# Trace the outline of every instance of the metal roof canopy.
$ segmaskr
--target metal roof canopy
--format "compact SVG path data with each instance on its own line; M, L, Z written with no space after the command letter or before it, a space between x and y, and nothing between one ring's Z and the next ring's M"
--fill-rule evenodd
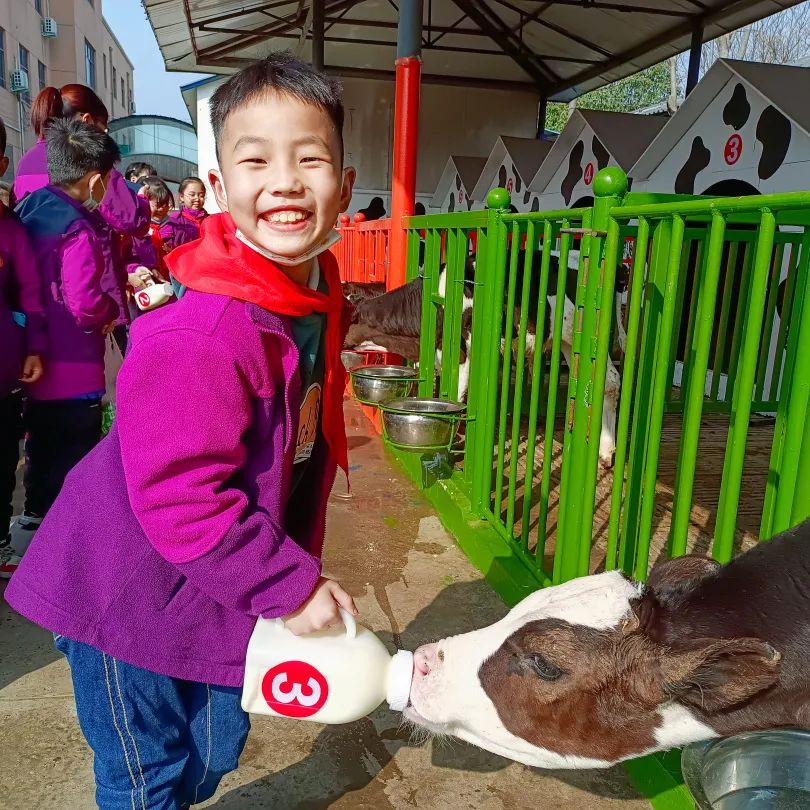
M531 88L550 100L566 101L688 50L696 35L706 41L797 4L798 0L485 0L424 0L422 42L423 82ZM168 70L228 73L275 50L294 49L303 59L312 59L312 10L323 6L325 69L343 77L392 78L396 51L398 0L147 0L143 1Z

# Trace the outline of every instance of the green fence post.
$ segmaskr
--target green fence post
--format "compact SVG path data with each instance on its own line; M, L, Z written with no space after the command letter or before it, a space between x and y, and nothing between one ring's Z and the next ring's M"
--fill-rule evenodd
M742 356L739 362L735 391L726 393L731 396L732 406L716 522L713 549L713 557L721 563L730 562L733 552L733 545L752 402L756 383L757 352L762 334L763 316L776 225L774 214L764 209L759 229L750 288L748 295L748 320L743 341ZM768 350L760 361L764 366ZM719 378L720 370L719 366L714 372Z
M586 263L581 263L579 285L584 287L584 294L578 289L574 326L572 364L575 368L569 388L569 399L574 398L573 419L569 418L566 427L569 450L564 447L563 465L569 464L568 472L563 468L563 486L560 495L560 510L565 516L555 555L555 581L564 581L588 573L597 477L599 436L603 403L601 397L604 387L611 321L618 243L618 225L611 220L610 210L620 205L627 188L627 176L617 167L610 167L599 172L593 183L595 199Z
M715 212L712 216L706 262L698 294L695 329L691 346L686 346L687 356L695 355L688 374L688 387L684 401L684 422L675 485L672 522L670 533L670 551L673 556L682 556L686 549L704 401L706 380L711 343L725 232L725 220L722 214Z
M512 200L505 189L496 188L490 191L487 198L488 212L486 245L484 267L476 269L476 281L482 283L475 290L471 360L471 368L480 363L480 377L477 383L478 408L475 427L477 450L473 480L473 502L480 515L489 506L491 485L497 397L499 388L497 384L500 355L500 330L502 318L506 262L506 227L501 220L502 214L507 212Z

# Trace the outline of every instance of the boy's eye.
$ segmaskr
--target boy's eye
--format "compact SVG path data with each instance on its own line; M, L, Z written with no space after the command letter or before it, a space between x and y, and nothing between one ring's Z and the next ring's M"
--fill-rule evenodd
M301 163L313 163L315 162L320 163L326 162L326 158L318 156L307 156L301 159Z
M252 157L248 158L244 158L239 162L243 163L258 165L262 165L266 164L266 159L259 157Z

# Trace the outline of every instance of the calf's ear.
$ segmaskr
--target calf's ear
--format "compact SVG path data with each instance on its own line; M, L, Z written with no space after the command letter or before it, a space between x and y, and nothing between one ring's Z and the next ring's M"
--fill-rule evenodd
M688 646L665 650L662 666L665 681L664 690L669 697L684 705L689 705L709 714L726 711L746 701L775 684L779 674L781 655L769 644L757 638L739 638L735 639L696 639L688 642Z
M714 560L705 557L694 555L688 555L658 562L651 570L647 581L647 587L653 590L669 589L678 586L682 587L687 583L692 584L696 583L715 573L722 566Z

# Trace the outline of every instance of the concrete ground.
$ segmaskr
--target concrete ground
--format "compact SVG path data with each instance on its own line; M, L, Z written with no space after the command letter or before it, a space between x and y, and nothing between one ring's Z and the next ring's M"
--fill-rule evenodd
M202 806L224 810L355 808L359 810L473 808L477 810L559 809L586 810L641 810L648 807L629 784L623 771L545 772L524 767L457 741L416 744L394 714L382 707L368 718L349 725L325 727L310 723L256 717L238 771L224 780L216 797ZM412 649L420 643L489 623L503 615L506 609L451 540L416 489L384 459L380 443L357 408L347 404L353 496L346 499L344 483L337 482L330 504L325 568L356 596L364 621L390 645ZM0 602L0 810L90 810L94 807L91 753L83 740L75 715L68 666L53 649L50 634L22 620Z

